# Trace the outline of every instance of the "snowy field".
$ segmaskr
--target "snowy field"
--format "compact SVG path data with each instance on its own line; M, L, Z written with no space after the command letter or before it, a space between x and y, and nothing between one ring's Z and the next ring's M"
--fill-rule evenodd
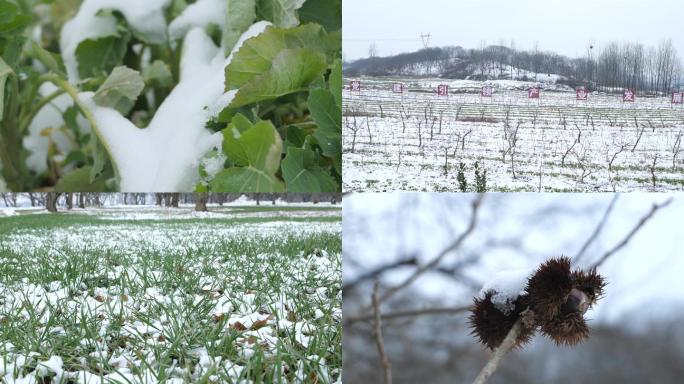
M258 383L341 382L341 210L300 208L293 218L285 208L276 216L263 217L253 206L254 215L197 217L188 210L169 218L150 208L149 216L129 218L130 212L111 213L23 214L0 219L0 383Z
M297 203L273 206L269 202L262 206L233 204L225 204L223 206L208 204L208 212L196 212L193 206L181 206L177 208L168 208L156 206L108 206L99 208L91 207L84 209L75 207L70 210L63 209L61 213L72 215L85 215L102 220L186 220L206 218L224 219L239 218L318 217L328 217L332 218L340 215L341 206L324 203L315 204ZM14 208L0 208L0 217L33 214L44 214L48 211L42 207L35 207L26 206Z
M672 106L669 97L650 98L638 97L634 103L623 103L621 97L595 92L585 101L576 101L574 91L562 85L504 80L481 82L467 80L363 78L361 92L343 91L344 191L459 191L458 170L462 162L468 190L475 190L474 163L486 171L487 190L496 191L675 191L684 189L684 157L681 152L684 123L684 106ZM528 99L526 90L536 84L542 89L540 100ZM438 97L435 93L438 84L449 84L451 94L447 97ZM480 88L485 84L494 87L493 98L479 97ZM391 93L391 84L399 81L411 92Z

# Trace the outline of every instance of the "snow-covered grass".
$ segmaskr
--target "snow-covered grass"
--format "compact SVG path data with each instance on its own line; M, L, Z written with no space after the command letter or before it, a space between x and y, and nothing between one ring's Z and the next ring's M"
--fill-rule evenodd
M0 381L8 383L200 382L205 383L335 382L341 380L341 276L341 224L339 215L331 216L327 210L312 210L308 217L253 217L189 218L182 220L115 220L84 214L26 215L0 218Z
M469 191L475 189L474 164L487 171L487 188L494 191L671 191L684 189L684 157L681 152L681 143L684 132L684 107L672 107L669 98L638 98L635 103L622 103L618 95L591 94L587 102L575 100L575 93L543 90L540 100L529 100L525 89L535 84L508 80L490 82L434 80L403 80L412 93L391 94L391 84L400 79L362 79L362 92L345 91L343 97L344 190L349 191L388 191L399 190L448 191L460 190L457 178L459 164L464 162ZM448 83L453 94L448 97L437 97L434 91L438 83ZM485 83L494 85L494 98L481 98L478 91Z

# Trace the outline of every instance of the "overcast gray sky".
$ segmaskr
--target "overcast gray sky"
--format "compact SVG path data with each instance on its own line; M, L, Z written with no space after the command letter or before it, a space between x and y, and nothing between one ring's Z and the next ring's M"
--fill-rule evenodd
M488 44L497 44L502 39L508 47L514 39L517 48L531 49L535 41L539 42L541 49L554 51L572 57L583 56L590 41L599 45L611 41L638 41L647 46L656 44L663 38L671 38L680 56L684 56L684 0L343 0L343 44L345 60L352 60L368 56L369 45L375 41L378 55L383 56L416 50L422 47L420 34L431 33L430 46L460 45L466 48L478 47L483 40Z

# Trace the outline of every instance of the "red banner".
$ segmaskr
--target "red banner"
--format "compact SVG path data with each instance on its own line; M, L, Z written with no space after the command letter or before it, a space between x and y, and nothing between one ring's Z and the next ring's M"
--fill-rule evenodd
M437 95L440 96L448 96L449 92L449 88L448 85L438 85L437 90Z
M530 88L528 91L528 98L539 98L540 96L540 92L539 88L535 88L537 87L533 88Z
M483 86L481 89L481 96L484 97L492 97L493 91L492 87L490 86Z
M588 91L585 87L580 87L576 89L576 99L579 100L587 100L589 92Z
M395 93L403 93L403 84L399 83L393 83L392 88L392 92Z
M353 80L355 81L351 81L350 88L351 91L361 91L361 82L357 80Z
M675 104L682 104L684 100L684 93L680 93L674 92L676 93L672 93L672 103Z
M630 89L626 89L623 93L623 101L626 102L634 102L635 100L635 93L634 91Z

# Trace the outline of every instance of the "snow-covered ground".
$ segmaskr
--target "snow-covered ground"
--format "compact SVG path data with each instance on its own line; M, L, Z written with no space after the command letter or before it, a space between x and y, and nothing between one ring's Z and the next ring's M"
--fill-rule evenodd
M196 212L193 206L182 206L178 208L167 208L155 206L114 206L98 208L88 207L84 209L74 208L70 210L62 209L60 213L70 215L87 215L102 220L186 220L212 218L217 219L250 218L269 218L286 217L290 218L323 217L339 218L341 214L341 207L329 204L312 204L301 203L297 204L288 204L284 206L273 206L269 204L259 207L251 205L227 204L223 206L208 205L208 212ZM0 207L0 217L30 214L44 214L48 211L41 207L28 207L8 208Z
M391 191L398 190L429 191L458 190L457 169L464 162L469 190L474 190L474 162L486 170L488 191L671 191L684 189L684 157L681 152L684 129L684 106L671 106L669 98L637 98L635 103L624 103L616 95L592 94L587 101L576 101L574 92L560 91L561 86L552 85L554 91L546 91L541 83L541 99L528 99L526 89L536 84L509 80L481 82L432 79L403 81L411 92L391 93L391 84L398 79L362 79L362 92L345 91L343 96L343 129L344 191ZM438 84L450 84L450 97L438 97L434 91ZM479 90L484 84L493 85L495 92L492 98L480 97Z
M155 222L103 221L98 215L104 211L90 211L91 215L47 215L38 222L35 215L0 218L0 310L0 383L68 382L79 383L169 383L202 382L210 383L305 382L315 377L319 382L341 382L341 301L340 284L341 262L341 221L324 210L311 210L305 220L293 216L292 221L260 217L200 222L166 218Z

